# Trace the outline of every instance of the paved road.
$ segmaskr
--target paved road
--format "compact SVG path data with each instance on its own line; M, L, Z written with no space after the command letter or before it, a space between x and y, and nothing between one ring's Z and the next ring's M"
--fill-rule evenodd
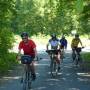
M32 90L90 90L90 77L89 73L86 72L81 70L80 68L75 68L72 63L70 51L68 51L66 52L64 60L62 64L61 65L61 70L57 77L55 78L51 78L49 70L49 66L50 62L48 55L43 51L39 53L39 58L40 58L42 59L37 62L36 63L36 69L37 77L36 82L35 80L32 84ZM10 70L10 73L2 78L0 80L0 90L22 90L22 85L20 83L20 79L22 72L21 74L22 68L22 66L18 66L14 71Z

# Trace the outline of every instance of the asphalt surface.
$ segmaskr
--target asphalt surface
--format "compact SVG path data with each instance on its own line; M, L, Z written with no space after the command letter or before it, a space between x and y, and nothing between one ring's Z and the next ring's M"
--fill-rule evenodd
M59 72L57 77L53 78L51 77L50 72L50 60L47 54L48 53L44 53L46 52L44 51L38 53L39 57L39 60L35 62L36 72L37 78L34 82L33 80L32 87L32 89L30 90L90 90L90 76L89 72L83 71L82 68L78 68L73 65L71 58L71 51L66 51L64 60L63 61L61 64L61 68L60 72ZM5 77L0 78L0 90L22 90L22 84L20 83L20 79L22 75L22 71L23 67L20 65L15 68L15 70L10 70L10 73L9 74L4 76Z

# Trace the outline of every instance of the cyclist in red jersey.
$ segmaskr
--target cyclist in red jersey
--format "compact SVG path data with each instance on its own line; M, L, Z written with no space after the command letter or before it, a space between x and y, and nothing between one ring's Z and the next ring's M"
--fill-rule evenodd
M26 32L24 32L21 34L22 40L19 44L19 48L18 46L19 52L18 52L20 56L21 54L21 50L23 50L24 54L25 55L29 55L34 58L33 59L34 61L34 59L37 54L36 45L33 40L29 39L28 33ZM35 69L34 64L33 60L32 63L30 64L30 68L33 78L34 81L36 78Z

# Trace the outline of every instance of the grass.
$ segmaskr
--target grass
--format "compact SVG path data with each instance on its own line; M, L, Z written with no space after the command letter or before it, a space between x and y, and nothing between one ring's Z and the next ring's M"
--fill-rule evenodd
M85 52L87 53L83 53L82 55L85 62L90 62L90 52Z
M90 70L89 67L90 69L90 52L85 52L87 53L82 53L82 55L84 62L84 69Z

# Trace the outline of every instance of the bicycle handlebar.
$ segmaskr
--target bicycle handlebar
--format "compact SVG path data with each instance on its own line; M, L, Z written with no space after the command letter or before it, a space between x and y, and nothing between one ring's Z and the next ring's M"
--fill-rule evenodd
M47 53L57 53L61 51L60 49L55 50L51 49L53 50L46 50Z
M84 47L79 47L75 48L72 49L74 49L78 52L81 52Z

